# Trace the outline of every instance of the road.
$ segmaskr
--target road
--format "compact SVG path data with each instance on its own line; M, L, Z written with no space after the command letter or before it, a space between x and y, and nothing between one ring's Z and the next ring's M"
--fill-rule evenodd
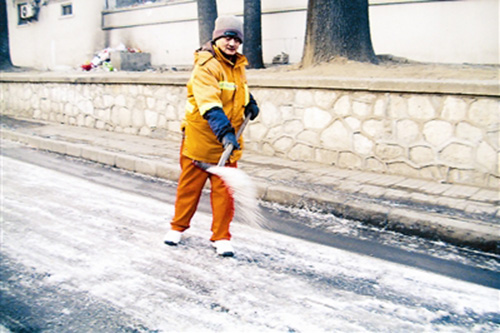
M397 235L364 228L356 223L270 205L262 207L266 218L276 220L275 228L289 234L298 234L301 238L247 226L236 221L232 227L236 257L218 258L208 241L210 220L208 204L204 199L182 244L177 247L168 247L161 242L173 212L175 183L134 175L83 161L30 150L13 143L2 142L1 170L2 192L0 325L12 331L76 332L87 331L112 332L320 332L368 332L477 331L492 332L500 330L500 313L498 281L498 257ZM431 266L451 266L447 274ZM338 247L325 245L334 239ZM294 220L297 225L291 227L287 220Z

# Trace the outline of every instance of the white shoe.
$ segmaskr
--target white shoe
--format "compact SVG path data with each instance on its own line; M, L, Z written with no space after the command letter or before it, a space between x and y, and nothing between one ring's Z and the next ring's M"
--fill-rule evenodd
M178 245L181 240L182 234L183 233L175 230L169 230L166 234L164 238L164 243L168 245L173 246Z
M230 257L234 256L234 250L229 240L220 240L212 243L216 250L216 253L221 256L226 257Z

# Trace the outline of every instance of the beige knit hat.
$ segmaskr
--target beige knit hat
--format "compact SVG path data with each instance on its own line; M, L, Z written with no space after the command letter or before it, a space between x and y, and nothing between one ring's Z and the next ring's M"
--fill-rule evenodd
M215 27L213 33L213 42L219 38L226 36L234 37L240 39L242 43L244 39L243 36L243 23L235 16L221 16L216 19L215 23Z

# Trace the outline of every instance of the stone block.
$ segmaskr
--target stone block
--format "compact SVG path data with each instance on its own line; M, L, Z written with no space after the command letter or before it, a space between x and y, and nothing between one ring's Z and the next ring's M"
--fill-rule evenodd
M114 100L114 104L118 106L125 107L127 105L125 96L123 95L117 95Z
M330 126L324 130L321 134L321 144L327 148L342 149L352 149L351 137L351 133L340 120L336 121Z
M349 152L341 152L340 154L339 152L339 157L338 166L342 168L360 168L362 165L362 160L360 157L353 153Z
M471 125L469 123L465 122L460 122L460 123L456 125L456 136L459 138L467 140L471 142L471 143L475 143L480 142L483 136L482 131L481 129Z
M167 124L167 120L165 116L162 114L161 113L158 117L157 129L158 128L160 128L165 129Z
M330 109L332 106L337 97L337 93L335 92L329 91L319 90L314 93L314 99L317 106L326 110Z
M151 53L140 53L118 52L111 52L111 63L114 68L118 70L129 71L145 71L151 67Z
M387 100L386 98L382 98L375 101L373 111L374 116L381 117L385 117L387 114Z
M484 128L498 128L500 120L499 114L500 112L500 102L496 100L488 99L482 99L473 103L470 107L468 116L471 122L480 126Z
M146 100L146 105L148 109L153 109L155 108L156 100L155 98L151 97L147 97Z
M310 106L314 104L314 100L313 93L308 90L301 89L296 92L295 99L295 103L300 106L306 107Z
M96 160L97 162L103 164L111 166L115 166L116 154L103 150L99 150L97 151Z
M84 160L85 159L96 162L98 161L98 153L97 149L89 147L82 147L81 152L81 156Z
M66 155L72 156L75 157L81 157L82 145L77 144L67 143L66 148Z
M374 144L370 139L361 134L354 134L353 140L353 144L354 150L357 154L364 155L368 155L372 154L372 152Z
M124 107L121 107L117 110L118 124L119 125L124 128L128 127L132 125L132 113L129 109Z
M374 158L369 158L365 160L366 168L366 169L373 172L386 172L386 168L384 163L380 162L378 159Z
M144 126L142 127L141 127L138 133L141 136L150 136L152 133L152 131L150 127Z
M145 125L145 118L144 111L143 111L139 109L133 109L132 114L131 112L132 122L132 127L139 128L140 128Z
M348 117L344 118L345 123L347 124L352 131L359 131L361 126L361 121L358 119L354 117Z
M463 100L459 98L453 97L447 97L444 102L443 108L441 114L441 116L444 120L456 122L457 121L464 120L466 116L467 108L467 103Z
M306 145L300 144L296 144L290 151L288 154L288 157L293 160L302 161L312 161L314 158L314 148L311 147Z
M333 110L336 115L343 116L349 115L351 112L351 106L350 97L347 95L340 97L339 99L335 104Z
M388 137L384 123L384 121L380 120L371 119L364 122L363 121L362 127L363 131L367 134L373 138L384 138Z
M135 165L135 170L136 172L141 174L153 176L153 177L156 176L156 166L157 162L144 159L137 159Z
M281 119L279 111L273 103L269 102L265 102L260 106L261 110L260 114L259 119L263 124L269 127L271 127L281 123Z
M466 184L470 184L482 186L487 182L486 178L484 173L466 169L451 168L448 172L446 181L451 183Z
M352 104L352 108L353 114L354 114L362 118L367 117L371 112L371 104L362 101L356 100L354 100Z
M303 120L304 126L308 129L322 129L326 127L330 123L332 116L327 112L315 107L311 108L304 109L304 115Z
M397 140L403 142L408 143L416 141L419 137L420 135L420 131L419 126L416 122L406 119L408 120L402 120L397 122L396 125L396 132Z
M424 96L415 96L409 98L408 103L408 112L409 116L415 119L426 120L431 119L435 117L435 110L433 105L428 97Z
M175 106L171 104L168 104L164 109L166 119L169 120L178 120L178 114Z
M116 157L115 162L116 167L130 171L135 171L135 158L125 155L118 154Z
M389 117L396 119L406 118L408 115L408 104L406 99L400 96L395 95L391 94L390 96L388 110Z
M498 153L489 145L485 142L481 142L477 148L476 156L477 162L487 170L491 172L497 172L498 164Z
M78 108L82 113L90 115L93 114L94 110L94 105L92 101L88 100L82 100L76 104Z
M302 132L304 128L304 124L302 121L298 120L289 120L291 121L286 121L283 127L284 132L283 133L287 135L293 136L295 137L298 133Z
M172 132L179 133L181 132L180 128L181 126L181 122L179 121L171 121L167 122L167 130Z
M443 144L447 142L453 135L453 126L449 123L444 121L438 120L430 121L425 124L423 128L423 135L426 141L433 145L433 146L438 147Z
M434 166L430 165L432 166L426 166L421 168L420 171L420 177L424 179L431 179L437 181L445 181L446 169L442 167L438 166Z
M332 165L332 164L336 164L338 157L338 153L339 152L325 149L316 149L315 152L315 161L321 163Z
M391 162L393 163L388 163L388 168L389 172L393 174L404 175L409 177L418 178L419 176L419 170L405 162Z
M489 175L488 177L487 175L487 180L485 185L491 188L500 189L500 177L499 177L495 175ZM499 209L499 213L500 215L500 211Z
M439 154L440 160L449 164L453 166L459 166L470 165L473 160L473 151L472 147L459 143L451 143L444 148Z
M319 144L319 137L318 133L312 131L308 131L306 130L299 133L296 138L298 142L305 143L309 144L313 146L318 146Z
M285 153L286 152L293 146L294 141L292 138L288 137L282 137L280 138L274 142L274 146L276 150L277 151Z
M246 138L250 138L251 141L259 142L265 138L267 133L267 127L264 126L260 123L254 123L256 124L251 124L246 130L244 136Z
M47 139L41 139L40 142L39 149L57 153L62 154L66 154L66 145L65 143Z

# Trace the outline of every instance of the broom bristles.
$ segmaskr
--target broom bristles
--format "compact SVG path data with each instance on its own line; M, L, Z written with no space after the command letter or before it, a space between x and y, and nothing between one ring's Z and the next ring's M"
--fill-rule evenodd
M237 220L249 225L262 228L264 227L264 219L260 213L257 197L257 191L255 185L249 176L244 172L237 168L213 166L207 169L206 171L218 176L221 178L230 191L233 197L237 214Z

